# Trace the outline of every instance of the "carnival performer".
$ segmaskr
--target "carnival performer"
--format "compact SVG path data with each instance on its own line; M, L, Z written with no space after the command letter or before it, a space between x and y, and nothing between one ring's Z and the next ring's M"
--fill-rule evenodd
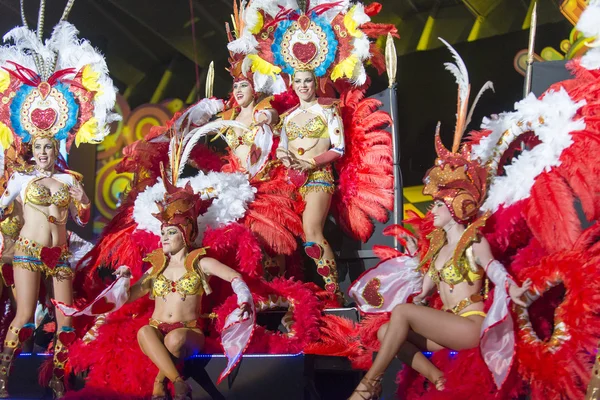
M154 383L152 399L157 400L168 399L165 386L165 378L173 382L176 400L191 399L191 388L182 378L176 367L176 362L201 351L204 343L204 336L197 322L200 316L202 295L212 293L207 279L212 275L232 283L232 288L237 295L240 309L240 318L247 320L252 312L253 302L249 289L243 281L240 274L213 258L205 257L205 249L192 249L191 246L198 234L197 217L205 211L210 201L203 201L193 191L190 184L182 189L172 185L165 179L167 190L164 201L158 204L160 212L154 216L161 221L161 239L162 249L157 249L144 259L151 264L151 268L132 286L128 303L148 294L155 299L155 308L149 323L138 331L138 341L141 349L151 360L159 370Z
M336 262L332 248L324 237L323 230L328 213L335 187L332 167L332 163L344 154L344 143L343 124L339 116L339 110L336 102L330 99L319 101L316 94L317 86L316 76L312 70L296 70L292 78L292 86L301 103L284 118L281 135L282 139L277 153L282 162L289 170L288 174L301 177L304 182L298 189L304 199L306 204L302 217L306 242L304 245L306 253L316 262L317 272L324 279L326 289L337 296L340 304L343 304L343 296L339 290Z
M131 288L116 281L82 311L56 300L55 304L67 315L72 316L101 314L95 311L98 303L106 300L115 306L109 311L115 311L125 304L133 302L148 294L154 301L154 310L148 324L139 329L137 337L140 348L158 369L152 393L152 400L169 399L164 380L170 380L174 386L174 400L191 399L191 388L184 380L177 369L176 363L202 350L204 346L204 336L198 322L200 317L202 296L212 292L208 282L211 275L230 282L238 301L238 309L229 314L222 336L223 346L229 359L228 368L222 373L221 380L234 367L252 334L254 317L254 303L248 286L244 283L241 274L211 257L205 257L206 251L203 247L194 249L194 244L199 235L198 218L205 214L213 199L205 199L195 193L189 181L183 188L177 186L183 150L182 139L172 132L170 151L170 177L161 164L161 173L165 191L164 198L156 203L159 212L151 215L160 223L161 248L154 250L143 259L151 266ZM130 268L123 266L114 271L118 278L131 278Z
M47 277L52 279L54 298L68 304L73 300L73 271L69 263L68 237L66 227L68 213L80 225L86 225L90 216L90 202L83 189L80 174L68 170L60 153L60 143L66 140L66 150L70 149L72 143L99 143L108 132L106 124L117 119L110 111L114 104L116 91L109 77L104 59L88 42L77 37L77 31L66 19L73 4L71 0L49 39L43 42L43 16L44 4L40 6L40 22L36 32L30 30L23 18L23 26L12 30L4 37L16 44L0 47L0 98L0 142L6 151L13 143L30 147L34 164L15 169L0 200L0 217L4 218L9 215L17 201L22 208L23 224L16 241L12 263L17 306L16 313L7 333L0 363L0 397L8 398L7 385L9 372L13 358L23 342L32 334L32 320L36 305L41 281ZM57 314L56 334L54 342L53 374L49 384L56 398L64 395L64 366L68 358L68 345L74 338L70 319Z
M225 172L245 172L258 193L256 201L244 222L260 240L264 255L263 260L264 270L267 277L279 276L285 273L285 256L291 256L297 248L297 237L302 237L302 223L298 215L302 207L302 201L295 193L295 189L286 179L285 172L280 162L276 160L274 151L279 139L279 112L272 106L273 96L286 91L286 86L281 76L277 75L275 79L255 80L252 71L243 67L243 56L230 52L228 70L233 80L232 92L225 111L218 115L222 119L236 121L244 125L246 129L231 127L223 129L214 140L221 136L226 142L228 147L227 162L221 170ZM227 23L226 27L229 43L233 42L244 28L243 14L244 8L234 3L233 32ZM282 108L288 107L283 103Z
M365 85L367 77L363 64L377 53L377 49L370 45L369 39L391 31L390 27L370 23L370 16L378 13L381 7L378 3L365 8L362 4L329 1L310 2L252 2L244 11L244 28L238 39L228 45L230 52L244 55L242 66L252 70L256 80L274 79L282 73L288 75L299 103L282 115L281 139L277 151L277 156L287 169L288 179L294 184L306 203L302 215L305 253L315 261L317 273L324 279L324 288L342 304L344 295L339 291L337 267L332 248L324 237L323 230L336 188L333 173L334 162L339 161L346 152L347 136L356 132L353 122L348 133L344 126L338 100L318 95L326 93L330 96L335 93L336 83L346 95L351 92L351 87ZM387 182L382 189L380 200L369 199L363 202L364 208L350 204L339 205L335 211L351 207L356 209L355 226L342 221L341 225L362 239L372 232L369 219L362 216L378 214L377 219L384 220L388 217L374 211L387 207L387 201L393 199L393 194L387 192ZM390 171L372 171L384 178ZM341 191L344 203L348 198L345 186ZM335 213L343 221L346 212ZM356 162L360 156L353 155L352 162ZM380 155L384 159L387 147ZM362 180L352 182L359 186ZM388 120L382 119L382 126ZM353 188L359 193L361 188Z
M377 331L381 346L374 363L349 399L354 400L378 399L380 395L382 375L394 357L398 356L402 361L424 376L439 390L443 390L445 382L442 372L423 355L422 351L435 351L445 348L460 350L481 346L483 357L493 375L497 385L501 386L509 372L514 351L514 339L513 324L508 307L510 300L519 305L527 306L520 298L530 287L532 281L526 280L520 288L507 273L502 264L494 259L488 243L479 231L484 226L488 215L480 215L479 210L486 198L487 170L476 161L471 161L469 148L465 147L459 152L460 142L470 118L467 114L470 87L466 67L454 49L444 41L457 61L457 65L446 63L447 68L455 74L459 87L457 122L452 151L447 150L441 142L438 125L435 141L438 158L425 177L423 193L434 198L432 210L434 230L427 236L429 243L426 255L419 261L417 256L404 256L382 263L362 276L350 289L350 295L356 299L363 312L391 312L391 320ZM436 287L443 303L443 310L426 307L425 299ZM486 314L483 301L487 298L487 278L495 284L493 304ZM380 283L378 294L384 299L377 305L367 288L374 279ZM416 254L415 242L407 240L409 254ZM420 291L410 304L406 303L409 296ZM477 98L491 85L486 84ZM422 266L424 274L417 272Z

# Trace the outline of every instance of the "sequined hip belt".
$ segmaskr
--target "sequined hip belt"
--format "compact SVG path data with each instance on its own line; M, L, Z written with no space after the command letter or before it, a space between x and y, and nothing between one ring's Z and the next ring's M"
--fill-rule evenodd
M480 294L474 294L460 301L459 302L456 306L452 307L453 308L444 309L444 311L452 313L458 315L460 315L461 311L468 307L472 305L483 301L484 300L484 296Z
M59 275L65 277L72 276L73 272L68 262L70 255L67 244L55 247L46 247L30 239L19 236L15 243L15 250L24 254L13 256L13 267L26 269L31 271L44 273L45 275L54 276Z
M150 317L149 321L149 325L157 329L164 335L165 335L172 331L176 329L183 328L195 329L199 329L197 326L197 320L184 321L180 322L170 323L164 322Z

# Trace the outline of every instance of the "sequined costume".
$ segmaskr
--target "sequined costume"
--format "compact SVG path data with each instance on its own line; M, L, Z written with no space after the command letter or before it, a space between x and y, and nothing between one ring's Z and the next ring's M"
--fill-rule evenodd
M380 263L375 267L365 272L349 289L350 296L354 298L362 312L369 313L391 312L395 306L407 302L409 297L420 292L423 287L423 275L427 274L439 288L443 285L452 293L456 285L482 286L479 282L486 277L495 284L493 303L487 312L476 310L462 311L471 305L480 303L487 298L487 280L482 289L453 304L441 306L443 310L464 317L475 316L484 317L480 332L480 346L482 355L498 387L503 385L508 375L514 355L515 340L512 319L508 307L510 300L507 287L515 283L500 262L493 260L486 266L477 265L473 252L473 245L481 240L481 230L490 214L479 213L486 198L488 172L477 160L471 160L470 149L466 144L459 152L459 146L467 124L467 106L469 90L468 77L464 64L452 47L445 42L461 67L448 68L460 75L457 120L454 143L451 152L442 144L438 126L435 137L435 146L438 157L434 165L425 176L423 193L446 205L455 223L464 225L465 229L452 251L448 260L438 267L436 263L440 250L448 244L444 228L435 228L424 239L428 241L427 252L421 256L403 254Z
M27 269L59 280L72 278L73 272L67 264L69 253L66 249L68 238L65 226L69 211L78 224L88 223L91 203L81 204L71 199L70 190L82 177L68 170L66 162L59 154L61 142L69 153L72 143L100 143L109 132L108 124L121 118L110 111L115 104L116 92L103 57L88 41L78 38L78 30L66 21L74 1L68 1L60 20L48 38L44 41L45 1L41 1L36 31L30 29L22 12L23 26L14 28L4 36L5 46L0 47L0 148L8 153L15 152L5 160L16 165L5 165L4 171L13 171L0 202L0 219L18 217L23 224L15 248L13 267ZM74 339L74 333L69 326L57 326L53 368L43 368L53 376L41 376L40 381L50 380L50 385L57 399L64 395L63 381L69 346ZM7 397L6 384L13 354L31 330L13 325L6 335L18 335L18 343L5 348L2 357L0 376L0 397ZM56 162L39 171L39 159L35 168L28 161L20 162L28 147L32 147L35 156L35 142L45 139L46 143L39 151L43 152L49 144ZM12 214L13 203L19 196L23 206L23 216ZM44 218L47 225L33 226L35 218L27 216L35 214ZM24 278L15 282L15 290L19 293L19 286L28 284ZM54 184L47 186L49 178L58 181L60 186L54 190ZM38 236L33 233L38 229L42 230Z

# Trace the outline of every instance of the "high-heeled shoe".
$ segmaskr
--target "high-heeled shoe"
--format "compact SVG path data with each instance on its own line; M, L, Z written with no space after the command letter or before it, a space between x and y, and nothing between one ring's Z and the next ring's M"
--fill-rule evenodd
M63 382L62 379L55 376L53 376L50 381L48 385L48 386L52 391L54 400L62 399L64 397L65 393L65 387Z
M168 391L165 383L165 379L161 380L157 379L155 379L154 384L155 386L160 385L164 388L163 389L164 394L160 395L158 395L152 394L151 399L152 400L170 400L169 392Z
M356 393L364 400L379 400L382 393L382 389L381 385L382 383L383 375L380 375L372 379L365 377L364 376L360 383L366 388L362 389L355 389L352 394Z
M174 395L173 400L192 400L192 389L190 385L180 376L173 381L174 391Z

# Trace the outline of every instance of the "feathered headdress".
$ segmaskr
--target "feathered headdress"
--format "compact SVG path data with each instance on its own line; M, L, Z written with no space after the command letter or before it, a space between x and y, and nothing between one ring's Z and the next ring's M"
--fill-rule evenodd
M488 81L480 90L470 110L468 106L470 87L468 72L462 59L453 47L441 38L439 39L446 45L454 57L456 64L445 63L446 68L457 78L458 90L457 119L453 143L452 152L445 148L440 137L440 123L436 127L435 142L436 152L438 156L434 166L425 175L423 193L445 203L455 220L460 223L468 223L478 212L485 199L487 187L487 170L476 161L472 161L470 155L470 147L465 145L459 152L461 140L470 121L475 107L482 94L488 89L493 89L492 83Z
M204 200L200 195L195 193L189 181L183 188L177 186L179 176L185 164L184 154L185 152L185 146L183 143L183 136L177 134L171 128L170 133L171 139L169 153L169 158L170 176L161 162L161 176L166 190L163 200L156 203L160 212L151 214L161 222L161 227L168 226L175 226L180 229L184 237L185 242L189 247L193 244L198 235L198 217L206 211L212 202L212 199Z
M301 2L294 0L254 0L245 7L242 14L243 27L237 39L229 43L228 48L231 54L243 57L242 72L252 71L256 85L254 90L260 91L261 84L276 81L278 76L282 71L290 75L299 70L308 70L313 72L317 78L324 78L333 81L344 78L357 85L365 84L367 76L363 64L380 52L369 41L369 37L374 38L390 32L397 37L397 32L393 25L372 24L369 17L378 13L381 7L377 2L365 7L359 3L352 6L349 1L316 0Z
M108 124L121 118L110 111L115 104L116 90L110 77L104 58L88 41L79 39L77 29L66 21L74 0L69 0L61 18L49 39L43 42L44 0L40 6L37 31L30 30L23 11L23 0L21 4L23 26L13 29L4 36L4 42L13 41L12 45L0 46L0 143L5 150L16 139L28 143L35 137L47 137L58 141L66 140L67 151L74 140L77 146L81 143L100 143L109 132Z

